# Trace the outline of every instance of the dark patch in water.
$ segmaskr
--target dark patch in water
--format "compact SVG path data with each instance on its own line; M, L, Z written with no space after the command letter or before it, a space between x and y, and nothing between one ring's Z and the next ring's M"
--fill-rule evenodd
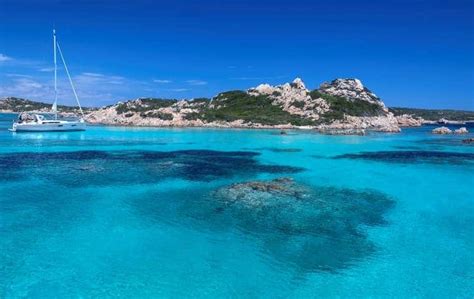
M386 225L384 213L394 206L394 201L382 193L372 190L357 191L349 189L322 186L312 188L296 184L290 180L275 180L264 182L252 182L227 186L200 197L189 197L181 203L178 213L194 220L211 230L233 230L237 228L242 232L254 238L261 245L264 252L286 267L294 267L298 272L305 273L322 271L327 272L338 272L371 255L376 249L375 245L368 239L364 227ZM146 213L154 209L146 209Z
M238 175L261 173L294 173L302 171L302 168L288 166L260 164L255 158L258 154L254 152L235 151L231 152L204 150L182 150L169 152L153 151L78 151L74 152L26 153L4 154L0 155L0 179L13 180L30 175L35 177L53 181L70 186L80 186L84 184L101 185L145 183L150 183L169 178L178 178L195 181L209 181L220 178Z
M293 148L270 148L272 149L267 149L273 152L288 152L286 153L295 152L301 152L302 150L303 149Z
M418 146L391 146L394 148L404 150L419 150L423 148L419 146Z
M377 152L363 152L355 154L346 154L333 157L336 159L357 159L368 160L392 163L422 163L445 164L461 164L474 162L474 154L472 153L451 152L433 151L379 151Z
M259 148L242 148L247 150L251 150L264 151L262 150L269 151L279 153L289 153L298 152L302 152L302 149L296 148L284 148L266 147L263 147Z
M470 144L468 143L464 143L461 141L467 137L462 135L460 136L437 136L437 138L423 139L418 140L414 141L414 142L422 144L424 146L429 145L427 146L440 148L443 146L457 146L455 147L464 146L470 146Z

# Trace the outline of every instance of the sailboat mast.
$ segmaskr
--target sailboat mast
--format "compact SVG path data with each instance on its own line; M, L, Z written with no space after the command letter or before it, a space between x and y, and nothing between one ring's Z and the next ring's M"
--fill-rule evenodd
M57 75L57 59L56 54L57 56L56 43L57 45L56 37L56 33L54 28L53 31L53 49L54 55L53 53L54 61L54 91L55 95L53 107L53 110L55 114L55 119L57 119Z

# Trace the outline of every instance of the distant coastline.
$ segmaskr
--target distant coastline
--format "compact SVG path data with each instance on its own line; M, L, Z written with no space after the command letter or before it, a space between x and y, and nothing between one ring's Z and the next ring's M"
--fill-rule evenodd
M413 127L425 124L461 124L474 121L474 111L438 110L394 107L390 108L386 107L383 101L367 88L357 79L339 79L323 83L318 89L308 90L302 80L298 78L292 82L276 86L263 84L245 91L240 90L223 92L210 99L204 98L185 100L146 98L141 98L99 108L84 108L85 118L91 124L146 127L199 127L232 128L287 129L299 129L314 130L327 134L354 134L363 135L368 130L387 132L398 132L404 127ZM50 113L51 104L33 101L19 98L9 97L0 100L0 113L31 112ZM79 113L78 107L61 106L57 109L66 117Z

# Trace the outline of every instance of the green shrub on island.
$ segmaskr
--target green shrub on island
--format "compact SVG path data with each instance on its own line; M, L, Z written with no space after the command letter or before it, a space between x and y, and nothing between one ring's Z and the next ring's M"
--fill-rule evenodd
M52 103L37 102L20 98L14 97L8 97L0 100L0 110L12 111L17 112L43 111L50 111L52 107ZM75 106L58 105L58 111L65 112L78 112L80 107ZM94 108L82 107L83 111L85 112L94 110Z
M330 111L326 112L323 116L326 120L332 120L343 119L345 114L351 116L367 117L374 116L380 116L385 114L384 110L380 105L362 100L356 100L352 101L342 97L330 95L322 93L317 90L314 90L310 92L311 99L323 98L330 106Z
M300 109L304 108L305 104L305 102L303 101L294 101L292 104L292 106Z
M157 118L163 120L169 120L167 121L173 120L174 116L170 113L158 112L148 111L150 112L144 112L140 113L140 116L144 118ZM126 114L125 116L127 116Z
M204 103L202 104L206 103L206 104L210 102L212 100L208 98L200 97L202 98L195 98L190 101L192 103Z
M408 108L393 107L388 109L396 116L407 114L412 115L416 117L420 117L426 120L436 121L443 118L448 120L457 121L474 121L474 111L470 111L454 110L446 109L438 110L430 109Z
M201 115L201 119L209 122L216 121L225 121L230 122L241 119L245 122L259 123L265 125L291 124L300 126L305 125L313 125L314 121L302 118L299 116L293 115L284 110L279 106L272 104L272 100L266 95L262 95L254 96L240 90L235 90L222 93L215 97L208 108L204 109Z
M116 106L116 110L118 114L122 114L128 112L144 112L152 110L156 110L162 108L166 108L171 106L177 102L177 100L173 99L149 98L140 98L141 104L136 104L132 102L121 103Z
M197 120L201 118L201 113L193 112L189 113L188 113L183 116L184 119L187 120L194 121L192 120Z

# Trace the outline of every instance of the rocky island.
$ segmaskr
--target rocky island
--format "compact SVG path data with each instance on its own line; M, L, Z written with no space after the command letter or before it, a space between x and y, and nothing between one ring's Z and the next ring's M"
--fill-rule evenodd
M433 119L426 120L422 116L436 116L463 117L469 120L474 118L474 112L464 112L461 116L447 109L448 114L430 112L420 109L398 108L388 108L380 98L355 78L339 79L321 84L318 89L309 90L299 77L290 83L274 86L265 83L246 90L235 90L218 93L214 98L173 99L141 98L122 102L101 108L85 108L85 118L89 123L98 124L128 126L189 127L263 128L296 129L313 129L326 134L365 134L366 130L389 132L399 132L401 127L410 126L420 126L425 123L434 123ZM0 110L6 112L33 111L47 112L51 105L15 98L0 99ZM69 113L77 112L77 107L59 107L61 111Z
M297 78L293 82L275 86L262 84L244 91L239 90L223 92L211 99L201 98L189 100L160 100L143 98L120 103L93 111L87 115L87 122L113 125L199 127L275 128L297 128L316 129L323 132L334 133L347 133L362 132L367 129L389 132L400 132L399 121L378 97L368 89L357 79L336 79L331 82L322 84L319 89L308 90L301 79ZM410 116L402 117L414 121Z

